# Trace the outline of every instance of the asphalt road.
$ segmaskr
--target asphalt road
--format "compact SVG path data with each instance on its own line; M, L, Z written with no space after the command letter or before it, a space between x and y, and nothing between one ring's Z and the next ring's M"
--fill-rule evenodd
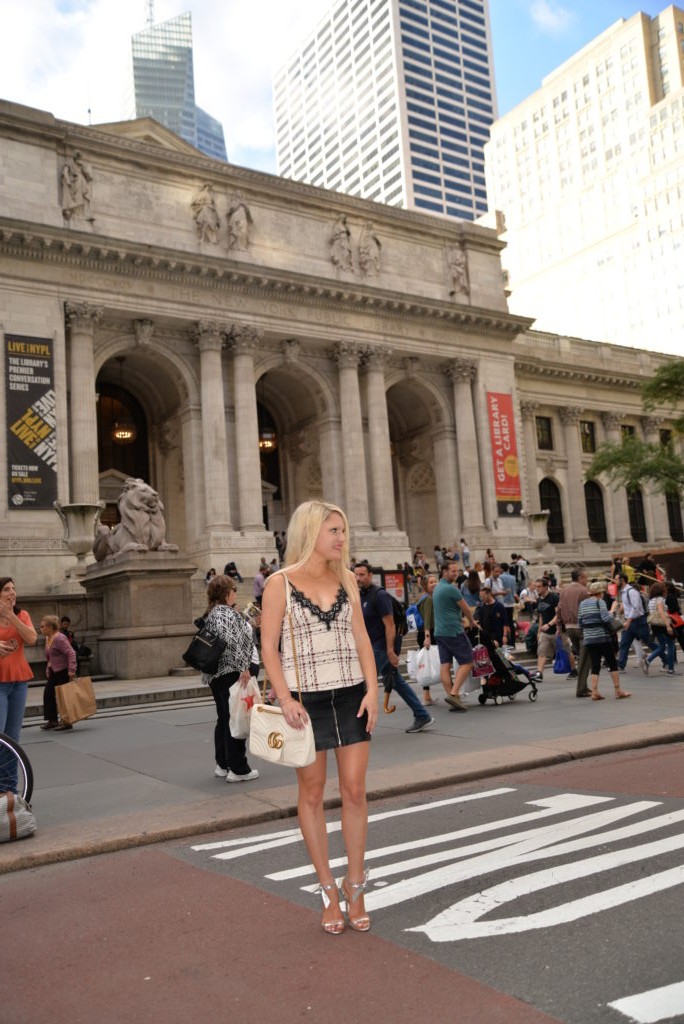
M295 823L286 821L0 876L0 937L4 971L2 1024L149 1022L236 1020L243 1024L300 1021L447 1022L567 1023L684 1020L684 925L680 911L684 889L684 744L622 753L372 804L368 861L372 878L367 905L373 916L372 934L331 937L319 932L315 883ZM345 873L338 813L331 815L331 849L338 875Z

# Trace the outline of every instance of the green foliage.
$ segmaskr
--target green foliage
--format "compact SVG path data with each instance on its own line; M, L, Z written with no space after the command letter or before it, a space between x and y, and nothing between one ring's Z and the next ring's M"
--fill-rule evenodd
M619 444L607 443L600 446L587 471L587 479L592 479L601 474L605 475L612 484L625 486L629 491L649 484L654 489L667 493L675 493L681 496L684 490L684 460L675 452L673 444L649 444L634 436L624 436ZM644 410L651 411L664 406L680 411L684 403L684 359L664 364L642 388ZM684 433L684 412L671 423L674 435Z

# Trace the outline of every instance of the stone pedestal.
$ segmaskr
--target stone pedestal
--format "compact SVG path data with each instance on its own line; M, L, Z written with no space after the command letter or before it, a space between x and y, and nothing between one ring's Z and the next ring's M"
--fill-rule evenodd
M191 578L196 570L183 555L163 552L133 552L121 557L111 557L96 565L90 566L81 582L89 596L102 604L102 624L97 638L99 670L123 679L132 679L162 676L183 664L181 656L196 631L193 625Z

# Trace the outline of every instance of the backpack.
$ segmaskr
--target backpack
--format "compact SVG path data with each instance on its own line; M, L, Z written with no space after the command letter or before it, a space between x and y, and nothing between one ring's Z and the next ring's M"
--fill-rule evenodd
M407 607L405 617L407 625L407 632L413 632L424 628L424 620L420 610L420 605L425 598L424 594L417 603L412 604Z
M395 627L397 637L404 637L411 628L407 620L407 615L402 604L390 593L385 591L391 602L393 620ZM374 599L377 603L377 595L382 588L376 587L374 594Z
M636 592L638 594L642 610L642 615L648 616L648 605L643 593L637 587L630 583L629 588Z

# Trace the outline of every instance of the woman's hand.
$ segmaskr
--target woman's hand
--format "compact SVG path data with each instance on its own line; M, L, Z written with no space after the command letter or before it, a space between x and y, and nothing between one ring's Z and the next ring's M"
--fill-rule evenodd
M17 644L16 640L12 640L8 641L0 641L0 658L11 654L17 648Z
M287 724L296 729L300 730L304 728L308 720L308 715L298 700L291 698L284 702L281 706L282 711Z
M251 675L248 669L240 673L239 681L242 685L250 681Z
M367 692L360 705L357 717L362 717L364 713L367 713L367 725L366 729L368 733L372 733L377 722L378 710L377 689L373 693Z

